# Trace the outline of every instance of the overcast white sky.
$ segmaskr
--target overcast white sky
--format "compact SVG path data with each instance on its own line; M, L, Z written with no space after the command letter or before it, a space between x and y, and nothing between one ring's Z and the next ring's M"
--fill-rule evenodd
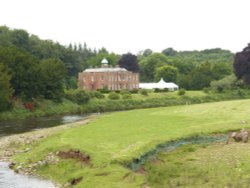
M89 47L96 48L106 47L110 51L118 53L124 53L129 52L136 53L141 50L149 48L155 51L161 51L166 48L171 47L177 50L199 50L218 47L230 50L233 52L241 51L250 41L250 0L21 0L0 0L1 11L0 12L0 25L5 25L12 28L24 29L31 33L36 35L43 39L48 39L59 42L64 45L71 43L82 43L86 42Z

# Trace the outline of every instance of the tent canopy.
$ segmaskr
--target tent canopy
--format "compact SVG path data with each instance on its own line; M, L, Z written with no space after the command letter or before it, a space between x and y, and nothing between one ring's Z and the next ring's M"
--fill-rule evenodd
M157 83L141 83L139 84L139 88L144 89L165 89L174 90L178 90L179 86L172 82L165 82L162 77L161 80Z

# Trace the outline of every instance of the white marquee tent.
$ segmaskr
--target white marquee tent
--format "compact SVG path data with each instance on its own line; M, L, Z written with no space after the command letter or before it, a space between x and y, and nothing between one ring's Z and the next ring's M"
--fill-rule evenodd
M139 83L139 88L142 89L168 89L170 91L174 91L179 89L179 86L172 82L165 82L161 77L161 80L157 83Z

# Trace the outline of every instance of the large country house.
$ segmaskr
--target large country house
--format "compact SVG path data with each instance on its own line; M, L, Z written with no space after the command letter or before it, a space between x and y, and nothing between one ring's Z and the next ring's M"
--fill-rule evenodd
M101 62L102 65L101 68L93 68L87 69L82 72L79 73L78 78L78 85L80 89L91 90L105 89L117 91L115 90L129 90L138 89L139 87L139 74L137 73L131 72L125 69L126 68L114 67L109 67L108 62L105 58Z

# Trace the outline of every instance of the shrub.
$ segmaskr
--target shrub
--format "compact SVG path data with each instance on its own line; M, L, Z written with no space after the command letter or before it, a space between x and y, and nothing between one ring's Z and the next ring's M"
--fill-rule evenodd
M120 94L122 95L122 99L131 99L132 97L131 93L129 91L123 90L125 91L121 91Z
M178 95L185 95L186 91L185 89L181 89L178 91Z
M227 76L220 80L216 81L212 81L210 85L211 85L211 88L218 92L222 92L223 91L232 89L235 86L236 82L236 77L234 75L231 75Z
M161 89L158 88L154 89L155 94L156 93L160 93L169 92L169 89L165 88L166 89Z
M142 89L140 92L141 95L147 96L148 95L148 91L146 89Z
M127 91L128 90L124 90L119 93L122 95L126 95L124 94L131 95L131 92Z
M137 89L132 89L134 90L130 91L132 94L138 94L139 90Z
M102 88L104 89L98 89L98 91L104 94L106 94L110 93L110 89L109 91L107 87Z
M89 92L88 94L86 91L82 90L77 90L75 94L76 99L75 99L78 104L84 104L88 102L90 98Z
M105 98L105 95L99 91L92 91L94 92L90 92L91 99L92 98L96 98L101 99Z
M86 104L90 99L90 94L87 92L83 90L78 89L76 90L69 90L65 92L65 97L70 100L78 104Z
M34 103L30 102L26 102L28 103L24 103L23 105L25 108L26 109L31 110L29 111L33 112L35 111L35 107Z
M110 92L108 96L108 98L112 100L116 100L120 99L120 95L119 94L114 92Z
M153 92L157 93L161 92L161 90L157 88L153 90L155 91Z
M130 94L123 94L122 97L122 99L132 99L132 95Z
M203 92L205 93L209 93L210 89L205 87L204 89L203 87Z

